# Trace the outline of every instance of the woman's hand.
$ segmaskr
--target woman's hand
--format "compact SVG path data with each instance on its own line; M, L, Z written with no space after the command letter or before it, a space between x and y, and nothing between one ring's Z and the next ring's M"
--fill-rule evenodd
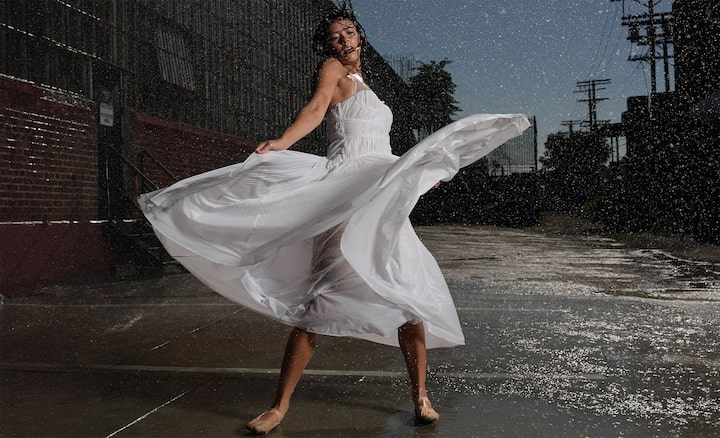
M254 151L259 154L263 154L269 151L287 150L296 142L307 135L320 125L338 88L339 81L347 75L347 70L336 58L331 58L323 64L318 74L318 81L314 94L308 103L300 111L293 122L283 133L280 138L260 142Z
M285 150L286 148L278 138L273 140L267 140L262 142L256 147L255 152L259 154L263 154L269 151Z

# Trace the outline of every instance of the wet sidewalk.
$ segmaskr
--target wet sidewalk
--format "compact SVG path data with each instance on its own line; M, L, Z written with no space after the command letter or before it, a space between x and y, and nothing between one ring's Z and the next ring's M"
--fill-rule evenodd
M295 394L292 409L272 437L576 437L713 437L720 425L720 266L681 260L651 248L629 249L615 241L593 237L562 238L521 231L479 227L436 227L417 230L439 261L454 295L467 340L465 347L430 351L428 389L441 418L435 425L415 426L403 361L397 349L350 339L322 337L315 357ZM0 437L228 437L245 435L244 424L265 408L271 400L288 328L268 321L212 293L187 274L156 279L48 288L5 300L0 307Z

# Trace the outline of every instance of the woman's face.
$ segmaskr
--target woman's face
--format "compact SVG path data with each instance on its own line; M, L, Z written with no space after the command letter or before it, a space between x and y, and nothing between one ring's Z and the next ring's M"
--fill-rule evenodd
M360 52L360 37L353 21L349 19L340 19L332 23L328 26L327 41L327 46L330 53L344 63L349 63L359 60Z

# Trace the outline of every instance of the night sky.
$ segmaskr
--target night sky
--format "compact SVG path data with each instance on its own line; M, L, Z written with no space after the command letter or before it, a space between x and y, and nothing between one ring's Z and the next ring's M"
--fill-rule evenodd
M453 62L446 67L458 86L455 96L463 112L459 116L475 113L523 113L537 117L541 153L547 134L569 129L561 123L567 120L583 120L588 118L587 103L576 101L588 96L577 92L576 82L596 79L610 79L611 83L598 90L597 96L608 99L598 103L598 120L620 121L628 96L647 95L650 89L649 63L627 61L630 54L642 54L647 48L635 48L627 39L628 29L621 24L623 14L622 3L608 0L454 0L450 1L424 0L353 0L353 5L359 20L366 30L369 42L384 56L400 55L426 62L447 58ZM625 0L625 14L647 13L647 8L633 0ZM672 0L662 0L655 8L655 12L671 11ZM663 92L662 72L658 71L658 85Z

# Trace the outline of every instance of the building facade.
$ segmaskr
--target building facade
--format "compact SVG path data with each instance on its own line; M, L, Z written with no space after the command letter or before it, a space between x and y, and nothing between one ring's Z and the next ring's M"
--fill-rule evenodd
M0 192L0 294L29 285L110 274L128 263L127 247L109 236L108 225L136 217L134 199L138 192L170 184L177 179L243 160L260 140L277 137L311 95L313 73L321 60L311 42L319 19L335 7L331 0L136 0L3 0L0 16ZM407 104L407 86L369 45L366 49L370 85L393 108L397 120L391 136L401 150L412 137L410 130L403 127ZM324 134L321 128L298 144L297 149L324 154Z
M628 134L628 154L632 157L644 157L657 152L655 145L664 144L657 139L670 139L683 137L682 129L689 124L713 124L713 118L717 121L720 86L720 78L717 74L720 69L720 10L713 0L674 0L672 7L672 27L667 31L672 34L674 62L675 91L652 93L647 96L634 96L629 98L627 111L623 115L623 124Z
M716 202L720 195L720 108L720 80L717 73L720 68L720 9L714 0L677 0L673 3L671 27L664 30L671 33L674 45L675 91L629 97L627 110L623 115L623 127L627 137L627 158L624 163L622 208L615 208L615 224L625 224L631 230L671 232L684 234L705 242L720 243L720 205Z
M676 90L690 105L698 103L702 100L720 92L720 77L717 73L720 69L720 9L715 1L709 0L676 0L673 4L673 13L675 20L675 64Z
M507 142L487 155L488 169L490 175L497 176L501 176L519 173L531 173L537 171L538 150L537 149L537 129L535 117L530 117L531 127L524 131L522 135L511 139Z

